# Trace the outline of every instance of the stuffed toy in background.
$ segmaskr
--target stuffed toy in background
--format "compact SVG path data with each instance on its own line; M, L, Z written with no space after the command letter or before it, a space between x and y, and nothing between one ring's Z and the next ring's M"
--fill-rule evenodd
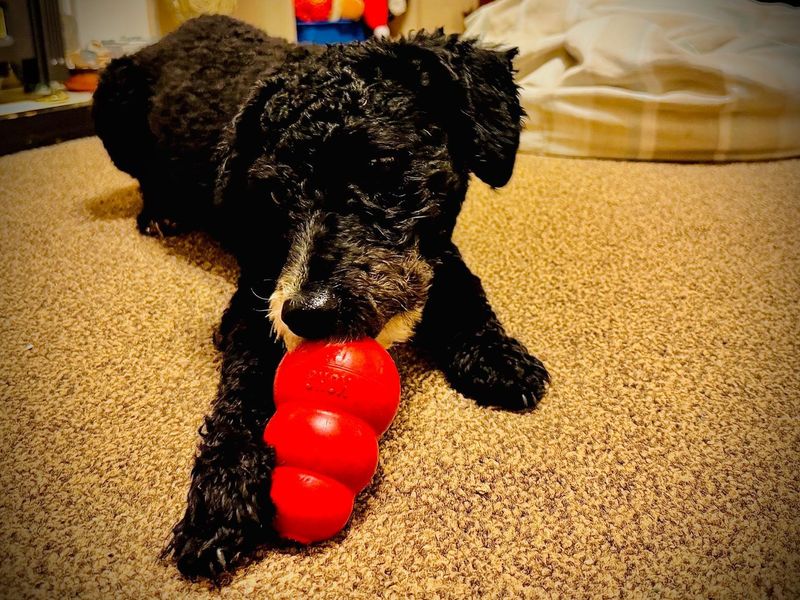
M403 14L407 11L407 0L388 0L388 8L391 15L395 17L399 16Z
M365 0L365 7L363 19L366 25L372 30L375 37L381 38L385 38L389 36L388 19L389 12L388 7L388 0Z
M388 20L390 15L397 16L404 13L407 8L406 0L294 0L296 18L300 21L307 22L350 20L354 21L362 19L375 36L381 38L389 36Z
M331 15L332 5L332 0L294 0L295 15L297 19L304 22L327 21Z

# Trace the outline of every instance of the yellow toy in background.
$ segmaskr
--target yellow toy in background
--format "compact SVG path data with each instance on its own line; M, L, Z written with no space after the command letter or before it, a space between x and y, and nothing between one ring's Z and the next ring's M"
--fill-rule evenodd
M364 12L364 0L333 0L332 10L331 11L330 20L346 19L355 21L360 19Z

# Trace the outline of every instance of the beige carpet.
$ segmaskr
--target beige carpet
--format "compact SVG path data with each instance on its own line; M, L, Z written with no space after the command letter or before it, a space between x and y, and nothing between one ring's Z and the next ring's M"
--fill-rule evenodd
M406 350L399 353L405 387L401 412L381 445L382 475L361 499L347 533L315 548L272 551L241 573L219 596L306 597L581 597L721 598L800 597L800 161L716 166L624 163L521 157L512 184L497 193L475 183L456 233L468 262L481 275L500 318L550 367L555 385L536 412L520 415L479 408L452 392L438 373L425 371ZM138 236L133 219L140 203L135 183L114 169L95 138L0 158L0 341L2 408L0 427L0 596L60 598L212 597L206 585L187 583L156 557L183 506L197 427L214 394L218 360L209 338L233 286L233 263L199 236L165 242Z

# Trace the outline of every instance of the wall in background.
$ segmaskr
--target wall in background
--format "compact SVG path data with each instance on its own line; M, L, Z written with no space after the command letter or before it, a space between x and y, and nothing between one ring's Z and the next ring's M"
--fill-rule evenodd
M284 38L296 42L296 30L293 0L239 0L232 15L263 29L271 35Z
M119 40L125 37L138 37L155 40L176 28L179 23L175 18L171 0L59 0L63 17L66 42L69 51L84 47L93 40ZM238 0L231 15L263 29L273 35L294 41L296 37L292 0Z
M406 13L390 22L389 26L393 35L406 34L424 29L431 31L439 27L443 27L446 33L462 33L464 29L464 16L479 7L479 0L408 0L408 8Z
M118 40L124 37L140 37L146 39L157 39L160 35L155 0L61 0L61 10L66 29L71 28L66 22L73 21L75 30L74 35L64 36L73 38L66 41L68 51L78 49L73 45L77 43L79 47L84 47L93 40Z

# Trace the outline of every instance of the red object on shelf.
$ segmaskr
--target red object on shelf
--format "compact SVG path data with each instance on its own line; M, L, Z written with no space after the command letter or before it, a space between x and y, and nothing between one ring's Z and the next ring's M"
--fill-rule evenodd
M327 21L331 13L332 7L332 0L294 0L295 15L297 19L304 22Z
M285 356L277 370L274 383L275 414L264 429L264 441L275 449L276 461L270 494L276 509L275 528L282 537L304 543L310 543L330 538L344 527L351 514L355 495L371 481L378 464L378 438L389 427L399 407L400 389L399 374L389 354L373 338L346 343L306 342Z
M365 3L365 8L363 16L363 20L370 29L374 30L381 26L386 27L388 23L388 17L389 13L388 4L388 0L367 0Z
M96 72L82 72L71 75L64 83L67 90L74 91L83 91L94 92L97 86L99 79L99 74Z

